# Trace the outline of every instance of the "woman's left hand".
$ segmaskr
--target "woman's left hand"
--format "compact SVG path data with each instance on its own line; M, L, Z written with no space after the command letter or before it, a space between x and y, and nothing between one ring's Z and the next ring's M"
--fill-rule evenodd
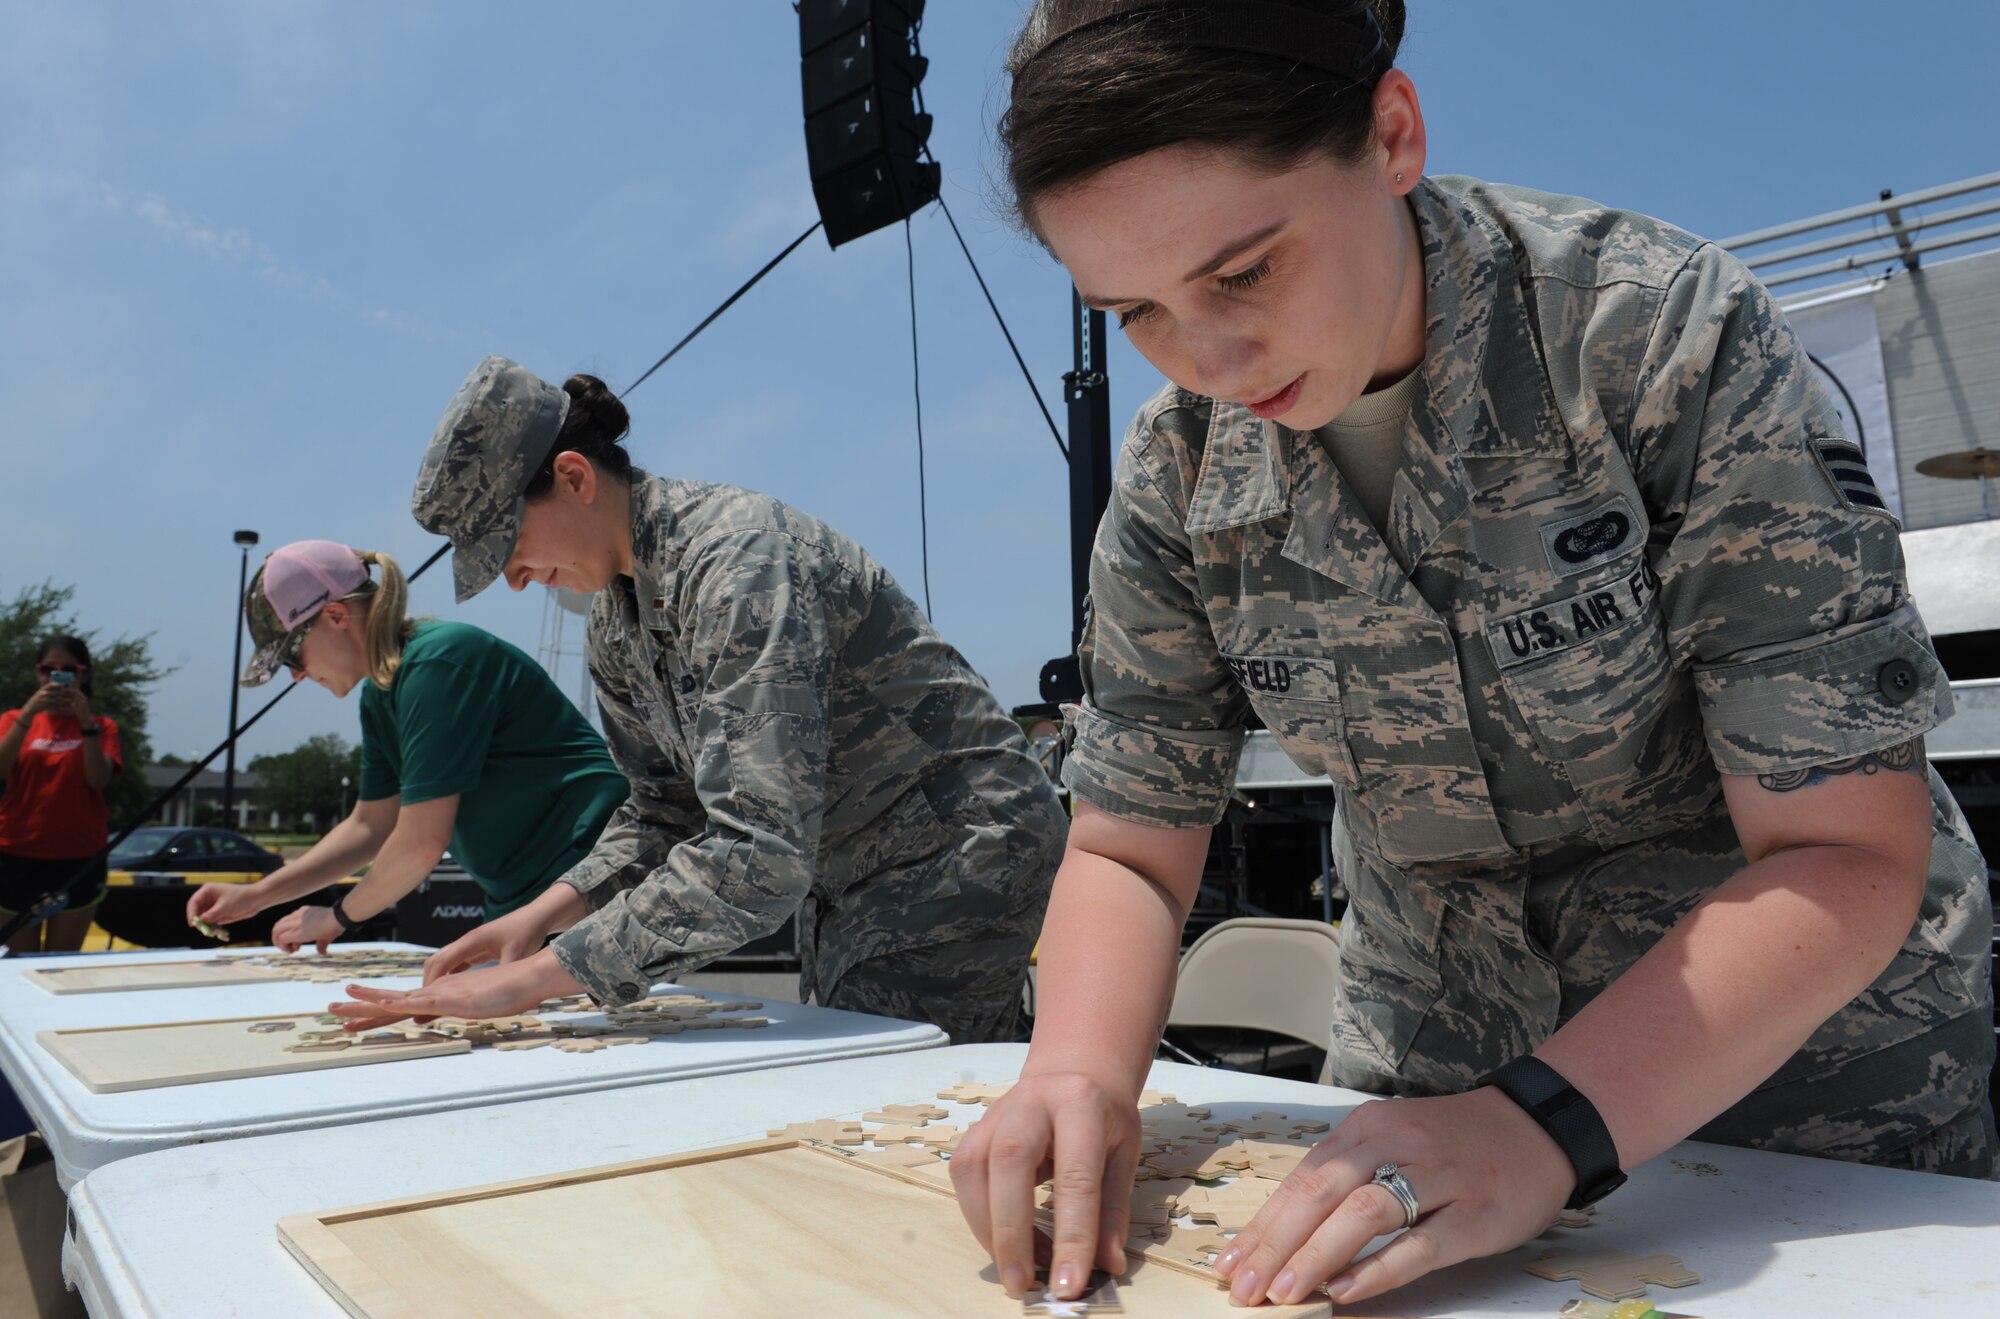
M346 986L351 1000L332 1003L328 1011L345 1019L345 1028L350 1031L372 1030L409 1017L421 1022L439 1016L479 1019L527 1013L546 999L583 992L583 986L573 979L549 950L520 961L448 975L418 989L405 991L382 990L354 984Z
M1235 1305L1299 1303L1324 1281L1336 1306L1378 1295L1440 1267L1513 1248L1548 1229L1575 1188L1575 1173L1563 1152L1535 1121L1501 1092L1489 1087L1461 1095L1363 1103L1303 1160L1216 1262ZM1405 1211L1394 1194L1372 1180L1378 1167L1395 1163L1418 1197L1421 1218L1405 1232ZM1354 1259L1375 1237L1401 1234L1358 1264Z
M272 943L284 953L294 953L307 943L316 944L319 953L327 954L329 944L340 936L343 930L328 906L301 906L282 918L273 928Z

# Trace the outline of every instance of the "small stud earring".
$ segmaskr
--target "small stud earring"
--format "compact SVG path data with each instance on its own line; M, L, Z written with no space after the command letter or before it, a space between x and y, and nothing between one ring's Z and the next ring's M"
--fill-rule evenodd
M1404 180L1404 175L1401 171L1395 174L1395 182L1400 185Z

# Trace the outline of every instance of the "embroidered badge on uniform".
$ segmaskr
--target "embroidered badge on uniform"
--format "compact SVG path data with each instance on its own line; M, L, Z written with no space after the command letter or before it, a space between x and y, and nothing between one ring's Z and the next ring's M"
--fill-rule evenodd
M1560 576L1573 576L1618 556L1633 545L1640 523L1626 497L1619 495L1585 514L1541 525L1539 529L1550 566Z
M1879 514L1894 521L1894 515L1888 508L1869 470L1864 453L1858 446L1842 437L1811 437L1811 447L1821 466L1837 490L1844 505L1853 511Z

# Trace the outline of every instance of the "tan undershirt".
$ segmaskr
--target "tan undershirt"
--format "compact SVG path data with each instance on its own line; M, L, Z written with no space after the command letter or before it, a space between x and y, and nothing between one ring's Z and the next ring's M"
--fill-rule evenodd
M1335 466L1379 534L1385 527L1394 478L1400 465L1404 433L1422 377L1421 367L1387 387L1364 394L1320 432Z

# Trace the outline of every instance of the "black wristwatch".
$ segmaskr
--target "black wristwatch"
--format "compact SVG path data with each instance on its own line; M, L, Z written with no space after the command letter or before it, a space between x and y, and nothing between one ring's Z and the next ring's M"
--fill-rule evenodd
M1616 1147L1602 1119L1592 1103L1549 1065L1531 1056L1521 1057L1501 1067L1485 1080L1520 1106L1553 1138L1569 1160L1576 1175L1576 1188L1566 1207L1579 1210L1604 1198L1628 1180L1619 1167Z
M344 909L345 893L336 898L330 909L333 917L344 933L350 933L363 922L349 918Z

